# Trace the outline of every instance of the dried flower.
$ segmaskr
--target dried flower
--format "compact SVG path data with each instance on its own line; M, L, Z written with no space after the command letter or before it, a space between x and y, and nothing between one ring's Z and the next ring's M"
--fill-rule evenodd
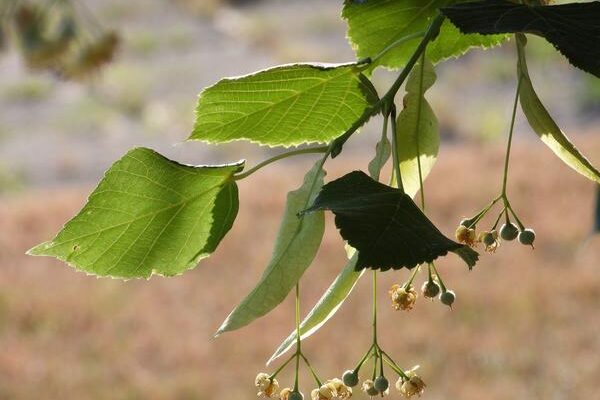
M279 385L276 379L271 379L270 375L265 373L259 373L255 379L255 385L259 391L257 394L259 397L275 399L273 398L279 398L279 394L277 393L279 390Z
M392 304L395 310L403 310L408 311L412 309L416 301L418 295L416 291L412 285L406 287L395 284L390 288L389 293L391 298Z
M280 392L280 396L281 400L288 400L290 396L291 392L292 394L292 389L290 388L285 388Z
M465 244L471 247L475 245L477 236L475 229L470 228L460 225L456 230L455 234L456 240L460 243Z
M415 395L419 396L423 393L426 386L424 382L414 371L419 367L416 367L406 372L406 377L402 377L396 382L396 387L404 397L409 398Z
M344 400L349 399L352 395L352 389L344 384L342 380L335 378L336 379L329 380L318 389L312 391L311 396L313 400Z

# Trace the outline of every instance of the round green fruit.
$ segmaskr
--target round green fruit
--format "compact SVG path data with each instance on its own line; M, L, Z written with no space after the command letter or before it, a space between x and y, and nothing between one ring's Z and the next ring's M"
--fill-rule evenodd
M443 292L440 296L440 301L444 304L450 307L451 307L454 302L456 298L455 294L452 290L448 290Z
M425 281L421 289L422 292L424 297L429 298L434 298L438 295L440 291L440 287L438 283L432 280Z
M531 229L525 229L519 233L518 238L519 242L524 245L533 245L533 244L535 240L535 232Z
M519 230L515 225L510 222L508 223L503 225L500 230L500 237L504 240L508 241L512 241L517 238L519 234Z
M343 374L342 379L343 383L347 386L350 387L354 387L358 384L359 380L358 374L355 371L349 370Z
M304 398L304 396L299 392L293 392L289 394L288 400L303 400Z
M384 392L389 388L389 384L388 380L384 377L380 376L375 379L374 384L374 388L379 392Z

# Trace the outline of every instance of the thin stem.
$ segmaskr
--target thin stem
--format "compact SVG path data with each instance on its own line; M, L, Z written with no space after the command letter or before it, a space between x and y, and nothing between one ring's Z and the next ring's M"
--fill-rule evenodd
M354 370L356 372L358 372L362 366L368 359L374 355L373 352L373 350L375 346L376 345L372 344L368 351L365 354Z
M396 115L396 110L395 105L391 105L390 116L392 120L392 152L394 168L394 172L396 177L396 181L398 189L404 194L404 189L403 185L398 152L397 130Z
M322 383L318 376L315 372L312 366L309 361L305 355L301 353L300 356L301 356L316 382L318 386L318 387L322 386Z
M385 358L384 361L396 372L404 379L408 379L408 377L405 373L397 364L386 352L382 352L382 354Z
M504 166L504 170L502 192L502 197L506 200L506 195L508 175L509 163L510 155L511 153L512 141L516 116L517 107L519 98L522 79L521 75L519 75L515 97L512 112L512 114L509 135L505 160Z
M438 271L433 262L432 261L431 265L439 283L443 293L447 291L447 289L443 281L441 276Z
M504 208L500 214L498 216L493 226L492 225L492 230L495 230L497 227L500 221L502 216L507 212L506 208Z
M414 268L414 269L409 280L408 280L404 286L405 289L409 288L412 284L418 273L420 269L420 265L419 265Z
M414 53L408 61L405 67L397 79L382 99L384 101L392 100L408 76L412 69L426 49L429 42L435 39L439 33L440 28L445 18L443 15L439 14L432 22L429 27Z
M270 379L274 379L291 361L295 358L296 358L296 354L291 354L293 355L289 357L274 373L270 375Z
M296 339L296 363L295 376L294 391L298 391L299 377L299 364L300 356L302 356L301 344L300 323L300 292L299 283L296 284L295 303L295 317Z
M378 347L377 336L377 272L375 269L373 272L373 303L372 314L373 323L372 321L373 333L373 346L376 351Z
M266 160L258 164L244 173L241 173L234 176L234 180L240 180L246 178L259 170L264 167L270 164L285 158L297 155L305 154L324 153L328 153L329 149L329 146L322 146L320 147L314 147L296 150L291 151L280 154Z
M428 279L430 282L433 281L432 268L432 263L429 263L428 266Z
M482 210L477 214L473 221L467 228L471 228L476 225L499 200L503 199L503 198L502 194L494 199Z
M332 153L333 158L339 155L344 144L361 126L373 116L377 114L387 105L393 104L395 95L398 91L406 79L421 55L426 49L428 44L437 37L440 28L445 18L443 15L439 14L432 22L429 26L417 48L394 83L381 99L371 107L365 111L361 117L341 136L334 141L334 147Z
M375 56L366 60L372 64L377 62L391 50L403 44L408 41L418 38L423 37L426 33L425 31L421 31L410 35L405 36L395 41L386 47Z
M422 171L420 145L419 140L420 134L419 130L422 107L422 101L419 99L417 107L417 113L416 118L417 124L415 128L415 140L417 155L418 174L419 178L420 190L421 207L423 212L425 212L425 198L423 182L423 175ZM421 67L419 83L419 94L422 95L423 93L424 68L425 56L425 52L423 52L421 56Z
M510 203L506 197L505 200L505 204L507 211L508 209L515 219L520 230L524 230L525 228L524 224L523 224L514 211Z

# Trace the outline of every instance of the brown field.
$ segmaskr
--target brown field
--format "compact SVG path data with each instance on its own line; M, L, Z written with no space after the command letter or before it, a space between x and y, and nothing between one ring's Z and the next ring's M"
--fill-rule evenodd
M241 208L238 221L215 255L190 272L176 278L126 282L96 279L74 271L52 259L26 257L25 249L49 237L82 205L89 188L30 192L0 199L0 399L254 399L253 376L265 369L264 362L294 324L291 298L269 316L240 331L212 340L211 335L230 310L253 287L269 257L286 191L298 186L303 168L295 164L282 164L241 183ZM453 256L438 263L446 283L459 295L454 310L420 299L411 313L393 312L381 290L381 340L386 350L407 368L419 363L428 387L423 399L571 399L598 399L597 382L600 372L600 237L582 246L590 230L595 186L559 163L542 145L522 142L515 150L510 182L511 201L526 222L539 234L535 251L516 244L503 245L495 255L485 255L472 273ZM503 149L471 146L459 149L446 146L426 187L431 218L449 235L459 219L481 208L499 189ZM369 344L370 283L365 278L335 318L306 343L306 350L322 377L332 377L353 366ZM344 262L344 251L330 218L327 235L317 261L303 281L304 311L315 302ZM600 139L584 141L586 152L600 159ZM384 274L384 287L407 278L406 272ZM329 178L341 175L349 166L335 160L330 169ZM309 376L303 377L303 392L310 392ZM292 382L289 375L283 376L283 385ZM364 169L365 159L356 160Z

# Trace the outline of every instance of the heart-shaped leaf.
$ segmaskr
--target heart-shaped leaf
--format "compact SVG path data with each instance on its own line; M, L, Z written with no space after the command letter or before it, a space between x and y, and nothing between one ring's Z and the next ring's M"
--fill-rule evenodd
M324 186L311 207L305 211L330 210L335 214L335 222L343 238L359 252L356 269L370 268L380 270L407 268L414 268L419 264L431 262L451 251L459 250L472 256L474 251L445 237L416 205L410 197L399 190L377 182L361 171L354 171Z
M503 0L487 0L457 4L442 8L441 11L464 33L496 34L501 33L529 33L538 35L543 37L556 47L575 66L600 78L600 2L578 3L539 6L519 4Z
M317 64L295 64L275 67L246 76L224 79L203 91L199 97L195 127L190 139L214 143L222 143L239 140L248 140L255 143L272 146L291 146L309 143L326 143L346 132L377 99L376 92L369 80L360 73L360 67L356 64L321 65Z
M195 266L200 259L210 255L233 224L238 210L238 192L236 183L232 176L243 168L243 163L219 166L188 166L172 161L149 149L137 148L129 152L109 169L80 212L66 224L53 240L39 245L29 251L30 255L52 256L67 262L77 269L94 275L124 278L147 278L154 274L169 276L177 275Z
M410 57L415 50L420 40L418 33L426 31L428 26L437 14L440 7L459 2L455 0L371 0L359 2L346 0L342 14L348 25L348 36L356 52L358 58L374 57L384 50L388 49L385 55L377 61L375 65L380 65L388 68L395 69L405 66ZM473 47L488 47L498 45L507 39L505 35L487 36L476 34L464 35L454 26L447 21L442 24L438 37L427 47L427 55L430 60L435 63L451 57L459 56ZM393 43L401 43L395 47Z

